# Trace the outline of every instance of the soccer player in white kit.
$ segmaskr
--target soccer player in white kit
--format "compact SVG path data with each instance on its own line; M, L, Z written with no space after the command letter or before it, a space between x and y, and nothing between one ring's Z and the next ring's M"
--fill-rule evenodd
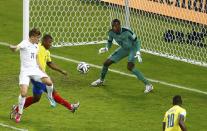
M56 104L52 96L53 88L53 83L49 77L40 67L38 63L38 56L37 58L38 50L38 46L37 44L40 38L41 34L39 30L34 28L35 29L30 30L29 35L29 40L24 40L19 44L15 46L14 45L10 45L10 49L15 52L16 51L20 50L20 56L21 66L19 78L20 94L18 98L18 104L19 110L17 114L15 116L15 120L17 123L20 122L21 116L23 112L23 108L24 106L27 93L30 81L30 79L32 79L36 81L42 82L45 84L46 84L48 98L52 106L55 106Z

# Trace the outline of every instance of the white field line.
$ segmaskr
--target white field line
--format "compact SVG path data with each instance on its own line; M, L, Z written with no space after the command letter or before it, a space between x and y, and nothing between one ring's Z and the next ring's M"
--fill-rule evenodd
M0 126L7 128L8 128L19 131L28 131L28 129L25 129L17 128L13 126L8 125L1 123L0 122Z
M197 89L187 87L179 85L166 82L153 79L149 78L147 78L148 80L152 82L157 83L164 85L170 86L170 87L182 89L194 92L203 94L207 95L207 92L202 91ZM56 55L51 55L52 57L66 61L73 62L73 63L77 63L82 62L77 60L76 60L60 56ZM109 71L119 74L131 77L135 77L134 75L122 72L117 70L111 69L109 69ZM88 63L91 67L94 67L100 69L103 67L101 66L100 66Z
M166 82L153 79L149 78L146 78L151 82L158 83L164 85L166 85L170 87L182 89L187 90L189 91L198 93L207 95L207 92L192 88L179 85L171 83ZM66 61L72 62L75 63L79 63L80 61L64 57L56 55L51 55L52 57ZM111 69L109 69L109 71L119 74L131 77L135 77L134 75L122 72L117 70ZM100 66L88 63L91 67L94 67L100 69L103 67L101 66ZM0 45L3 45L8 46L9 44L4 42L0 42Z

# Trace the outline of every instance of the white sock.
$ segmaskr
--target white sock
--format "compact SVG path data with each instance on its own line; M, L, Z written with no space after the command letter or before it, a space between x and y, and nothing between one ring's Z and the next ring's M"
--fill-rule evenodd
M24 104L25 104L26 97L22 97L21 94L20 94L18 98L18 106L19 110L18 113L21 114L23 113Z
M53 89L53 85L49 86L47 85L46 87L48 96L51 98L54 98L52 97Z

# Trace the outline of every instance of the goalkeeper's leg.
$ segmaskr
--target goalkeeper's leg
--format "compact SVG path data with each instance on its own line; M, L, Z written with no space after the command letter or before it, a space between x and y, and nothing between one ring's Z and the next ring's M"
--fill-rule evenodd
M122 59L128 55L128 51L124 50L124 49L120 47L118 48L113 52L115 53L111 53L113 54L104 62L103 67L101 72L101 76L100 77L102 81L105 79L105 76L108 70L108 68L112 63L116 63L120 61Z
M127 69L133 73L137 78L138 79L142 81L145 85L150 85L150 83L149 82L139 70L135 68L135 64L136 58L134 57L136 53L137 52L133 50L129 52L128 59Z
M108 71L109 66L115 62L109 59L107 59L104 63L101 71L100 78L95 81L91 83L91 86L95 86L93 87L98 86L99 86L103 84L105 77Z
M127 56L128 55L128 51L124 50L124 49L120 47L118 48L113 52L111 56L109 56L109 57L104 63L101 71L100 78L97 80L91 83L92 86L97 86L102 85L106 75L108 71L109 66L114 63L116 63L122 59L123 58Z
M109 56L109 58L104 62L101 73L100 78L101 81L104 81L106 75L109 67L111 64L116 63L126 56L127 55L125 51L121 48L117 48L112 54L113 55Z
M128 67L128 70L132 72L137 78L138 79L142 81L145 85L145 89L144 93L147 93L153 90L153 87L149 82L144 76L138 69L134 68L134 63L132 62L128 62L127 69Z
M109 66L115 62L109 59L108 59L104 62L101 72L100 78L103 82L104 80L106 75L108 71Z

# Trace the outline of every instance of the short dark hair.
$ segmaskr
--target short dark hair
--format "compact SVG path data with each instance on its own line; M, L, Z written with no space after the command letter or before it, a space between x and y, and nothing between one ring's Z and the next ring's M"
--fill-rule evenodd
M122 24L121 23L119 19L113 19L111 24L112 26L116 23Z
M34 28L30 30L29 33L29 37L34 36L40 36L41 34L41 32L36 28Z
M49 34L45 34L42 39L43 40L52 39L53 40L52 36Z
M181 105L182 103L182 99L180 95L177 95L173 97L173 105Z

